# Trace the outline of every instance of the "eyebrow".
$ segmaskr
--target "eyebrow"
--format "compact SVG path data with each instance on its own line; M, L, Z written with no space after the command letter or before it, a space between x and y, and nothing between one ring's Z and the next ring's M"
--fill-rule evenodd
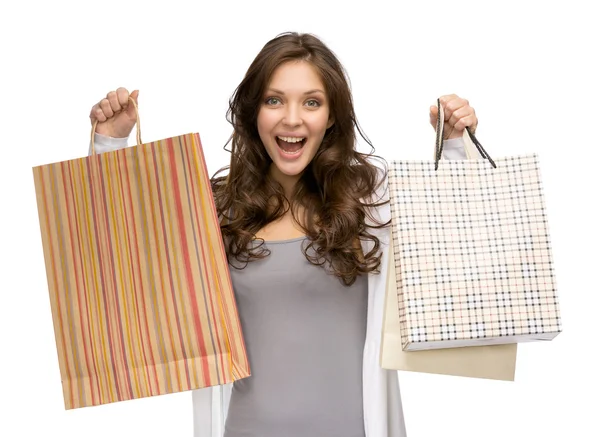
M307 95L316 93L320 93L325 94L325 93L323 90L319 89L312 89L314 90L310 90L304 93L304 95ZM271 88L269 88L268 91L283 95L285 95L286 94L282 91L277 89Z

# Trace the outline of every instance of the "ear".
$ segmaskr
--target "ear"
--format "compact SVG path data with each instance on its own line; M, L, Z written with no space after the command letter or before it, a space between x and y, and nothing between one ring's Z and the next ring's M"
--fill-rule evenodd
M328 129L334 125L335 121L333 117L330 117L330 118L327 125L327 129Z

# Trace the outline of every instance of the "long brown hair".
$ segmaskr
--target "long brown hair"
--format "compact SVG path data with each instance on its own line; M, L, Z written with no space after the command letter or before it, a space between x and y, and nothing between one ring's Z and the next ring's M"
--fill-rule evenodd
M234 128L234 132L228 143L231 147L230 165L219 170L211 179L218 216L223 217L221 229L230 261L234 258L243 264L270 255L261 239L255 244L255 234L266 225L280 218L290 209L294 219L307 236L309 243L303 250L308 262L326 267L347 285L353 284L357 276L380 268L379 239L368 230L386 226L382 223L367 224L368 209L381 205L372 197L383 181L380 169L372 163L374 148L359 126L355 115L349 83L345 70L332 51L314 35L291 32L279 35L267 43L254 60L230 100L227 118ZM280 65L290 61L305 61L311 63L319 73L324 84L334 124L328 129L316 154L301 176L290 199L286 199L282 186L271 178L268 171L272 161L260 139L257 126L257 119L264 92L275 69ZM355 151L356 139L355 129L371 147L370 155ZM373 241L372 249L364 255L360 247L360 241ZM226 169L230 169L226 176L217 176ZM303 217L298 217L298 210L304 211Z

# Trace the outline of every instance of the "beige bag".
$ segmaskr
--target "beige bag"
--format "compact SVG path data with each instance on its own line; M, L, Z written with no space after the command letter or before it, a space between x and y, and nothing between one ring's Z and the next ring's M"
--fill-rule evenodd
M479 378L514 381L517 350L517 343L510 344L479 346L411 351L404 351L402 344L396 287L396 276L393 245L389 246L389 261L384 314L380 363L382 368L387 369ZM477 156L477 151L465 131L464 139L467 158Z
M517 344L510 344L439 349L416 351L403 351L396 294L396 279L395 266L392 246L390 246L390 255L386 291L381 352L381 367L385 369L411 371L417 372L490 379L514 381L517 350Z

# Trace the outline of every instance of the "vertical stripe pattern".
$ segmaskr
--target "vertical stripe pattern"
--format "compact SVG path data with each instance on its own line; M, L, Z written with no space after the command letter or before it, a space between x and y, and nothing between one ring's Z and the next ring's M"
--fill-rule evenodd
M189 134L89 157L34 167L33 171L53 322L66 410L229 383L249 375L249 368L209 179L198 134Z

